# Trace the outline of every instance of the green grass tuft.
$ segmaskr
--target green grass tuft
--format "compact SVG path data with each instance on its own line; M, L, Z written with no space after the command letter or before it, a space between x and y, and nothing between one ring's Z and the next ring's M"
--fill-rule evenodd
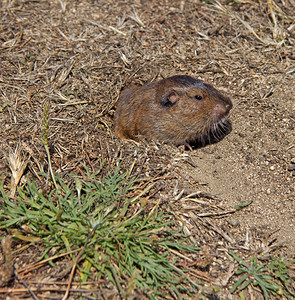
M53 186L52 190L46 195L36 186L35 182L27 178L27 184L19 188L17 195L13 201L8 196L1 182L0 187L0 200L2 204L0 210L0 224L2 228L18 230L24 225L30 228L30 235L39 239L44 245L43 259L53 247L59 253L63 253L82 248L78 266L82 281L89 279L106 279L111 281L116 287L121 296L125 297L136 289L144 293L151 299L165 298L167 290L179 297L183 293L189 295L198 290L196 284L191 281L183 270L179 269L172 260L171 250L183 253L196 253L199 249L187 244L187 238L171 228L171 218L159 212L156 207L148 214L141 208L140 197L147 192L152 186L140 191L139 182L128 173L121 174L119 168L102 178L96 174L90 174L87 170L87 180L74 178L68 182L56 176L57 187ZM41 174L45 179L47 174ZM73 261L76 259L71 253Z
M291 290L291 283L294 279L288 272L289 268L288 266L284 261L284 260L277 257L271 258L271 262L269 264L265 263L261 264L257 261L259 260L255 257L251 257L249 265L241 259L235 254L231 252L228 253L239 263L239 267L235 274L239 276L239 279L236 281L231 290L231 293L238 292L242 291L251 284L255 287L259 287L262 292L265 300L269 299L270 294L280 296L284 295L288 299L294 299L294 294Z

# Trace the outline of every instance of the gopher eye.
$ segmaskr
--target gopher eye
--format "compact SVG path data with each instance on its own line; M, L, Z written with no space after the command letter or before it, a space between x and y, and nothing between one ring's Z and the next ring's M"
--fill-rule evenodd
M198 100L202 100L202 96L200 95L195 95L195 99Z

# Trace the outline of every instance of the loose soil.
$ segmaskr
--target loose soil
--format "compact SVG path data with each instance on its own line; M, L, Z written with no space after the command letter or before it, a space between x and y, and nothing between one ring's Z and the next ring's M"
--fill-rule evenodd
M0 139L0 171L5 187L9 190L10 174L6 158L9 151L19 145L30 157L27 173L39 181L38 172L48 168L42 141L41 130L45 104L50 104L50 117L49 138L54 169L61 177L71 173L82 175L81 166L85 165L95 171L104 158L110 167L120 161L127 170L135 160L134 174L154 179L156 184L152 193L148 196L147 210L159 202L161 209L174 215L183 227L184 232L191 234L191 241L201 246L204 257L211 257L204 266L212 283L222 286L220 297L229 295L232 260L226 251L237 250L244 257L277 250L282 244L279 254L291 257L295 255L295 191L294 187L295 161L295 6L294 0L276 1L222 1L218 2L185 0L91 1L16 1L3 0L0 5L0 124L1 128ZM230 117L232 132L220 141L192 151L156 142L124 142L113 136L113 119L119 92L131 83L142 84L177 74L189 74L210 83L231 97L234 104ZM33 247L17 254L15 269L36 261L40 251ZM45 278L44 273L53 281L55 274L48 265L27 278ZM236 212L234 206L252 201L250 205ZM62 262L59 268L68 262Z

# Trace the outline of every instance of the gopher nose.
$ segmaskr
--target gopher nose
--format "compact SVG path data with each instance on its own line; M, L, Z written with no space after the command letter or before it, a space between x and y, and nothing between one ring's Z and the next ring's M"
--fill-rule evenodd
M211 115L214 120L218 120L224 116L228 113L230 109L230 105L229 104L223 105L225 104L216 104L212 111Z

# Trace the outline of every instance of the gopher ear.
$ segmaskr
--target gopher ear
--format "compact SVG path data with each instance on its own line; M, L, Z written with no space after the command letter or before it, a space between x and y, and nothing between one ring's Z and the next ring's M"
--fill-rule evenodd
M162 105L166 107L170 107L177 103L179 99L180 98L178 93L174 90L169 90L163 97L160 102L161 104Z

